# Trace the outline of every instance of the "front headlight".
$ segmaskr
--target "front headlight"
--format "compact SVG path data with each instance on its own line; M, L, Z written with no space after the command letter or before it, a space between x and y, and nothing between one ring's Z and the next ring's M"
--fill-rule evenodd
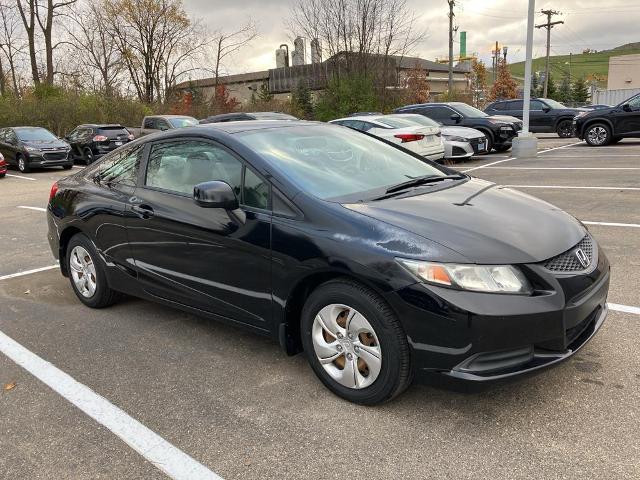
M25 146L25 150L27 150L29 152L39 152L39 149L35 147L29 146Z
M574 116L574 119L580 118L586 115L588 115L586 114L590 112L584 111L583 111Z
M468 142L468 139L458 136L453 136L443 135L443 138L448 141L453 142Z
M508 265L500 266L494 265L450 264L429 262L405 259L396 259L402 266L422 281L436 285L472 291L494 293L529 294L533 291L531 286L520 270L513 266Z
M514 128L513 126L505 125L504 126L500 126L500 130L503 131L510 131L514 130Z

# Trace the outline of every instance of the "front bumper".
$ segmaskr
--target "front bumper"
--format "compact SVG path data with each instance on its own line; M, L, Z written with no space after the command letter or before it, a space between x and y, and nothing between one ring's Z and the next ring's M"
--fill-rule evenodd
M556 364L572 356L593 337L602 325L608 312L606 302L609 286L609 262L600 250L596 269L589 274L572 276L554 275L539 264L522 266L529 277L538 279L550 288L541 288L530 296L490 294L456 290L417 283L394 292L388 299L401 318L412 350L412 358L417 378L428 379L439 377L466 384L487 384L533 373Z
M444 158L453 160L469 158L475 154L482 154L487 153L487 146L486 137L480 137L471 139L467 142L450 141L444 140Z
M46 167L63 166L68 165L74 163L70 155L70 152L66 152L65 156L61 158L58 158L58 155L54 155L50 153L46 153L42 155L38 154L29 154L27 160L29 166L34 167Z

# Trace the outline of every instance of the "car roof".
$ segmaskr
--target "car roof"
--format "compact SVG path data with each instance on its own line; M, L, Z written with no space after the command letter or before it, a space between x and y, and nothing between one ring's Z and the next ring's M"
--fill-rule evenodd
M234 121L218 123L214 123L200 124L191 128L204 129L209 129L226 132L226 133L231 134L247 131L266 129L274 129L298 126L323 125L327 125L326 123L322 122L299 120L255 120L251 121Z
M82 124L77 127L86 127L101 128L112 127L116 127L125 128L120 124Z
M350 121L348 120L355 121L365 121L369 122L376 121L380 119L385 117L386 115L382 114L372 115L374 114L370 115L366 115L350 116L337 119L331 121L331 122L340 121Z
M15 130L28 129L40 129L49 130L44 127L36 126L16 126L12 127L7 127Z

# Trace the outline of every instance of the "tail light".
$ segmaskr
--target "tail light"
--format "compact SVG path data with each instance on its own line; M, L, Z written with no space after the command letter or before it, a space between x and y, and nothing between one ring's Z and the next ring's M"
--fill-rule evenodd
M132 141L133 139L134 141L135 137L133 134L129 134L128 137L128 139Z
M410 142L422 140L425 136L426 135L418 134L397 134L393 137L401 139L401 143L405 143Z
M51 202L57 193L58 191L58 185L56 181L52 186L50 192L49 199L49 203Z
M108 137L103 135L97 135L93 137L93 141L96 142L103 142L108 140Z

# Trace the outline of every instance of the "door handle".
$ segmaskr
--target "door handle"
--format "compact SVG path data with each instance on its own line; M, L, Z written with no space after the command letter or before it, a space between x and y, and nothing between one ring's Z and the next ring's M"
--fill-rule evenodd
M152 207L148 205L144 204L140 205L134 205L131 207L134 212L138 214L141 218L146 219L150 218L154 215L154 211Z

